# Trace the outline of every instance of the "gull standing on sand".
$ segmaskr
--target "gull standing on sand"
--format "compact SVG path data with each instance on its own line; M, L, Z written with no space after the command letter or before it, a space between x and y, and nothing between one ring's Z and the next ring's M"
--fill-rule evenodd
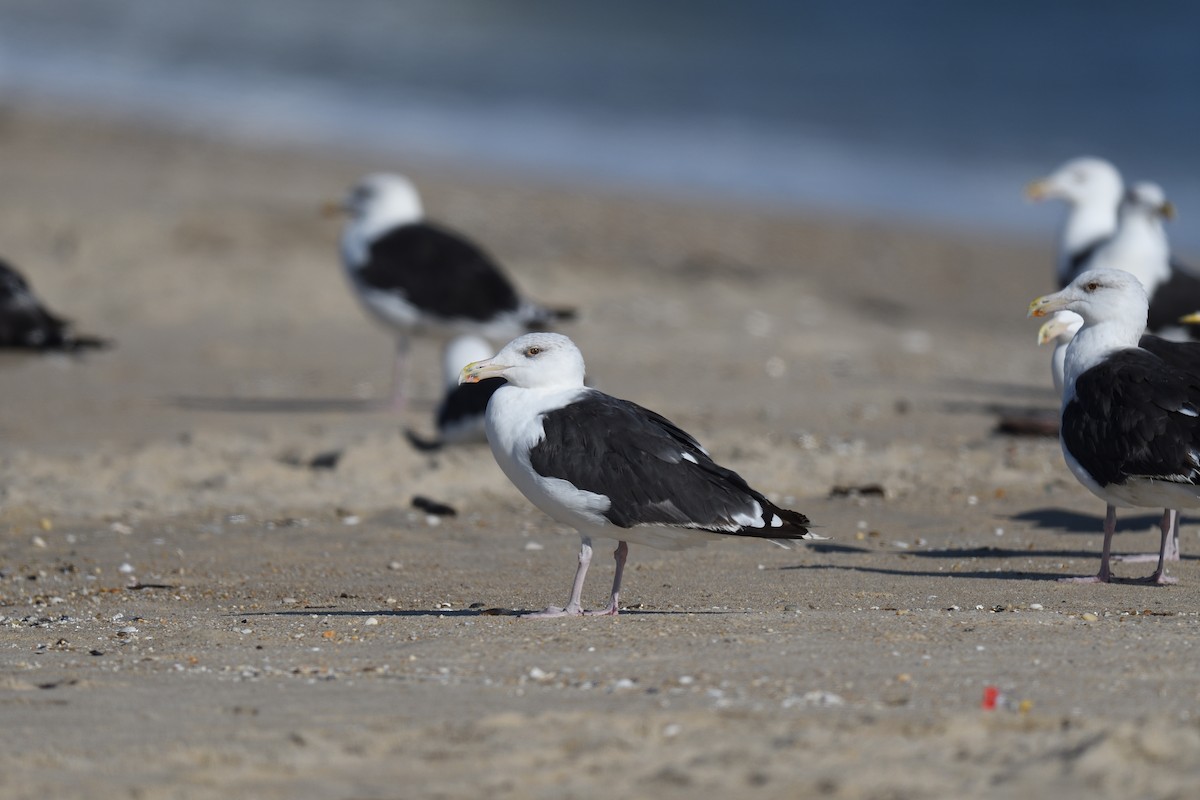
M1083 318L1072 311L1062 310L1053 313L1048 321L1041 326L1038 335L1038 345L1044 345L1053 342L1054 346L1051 362L1053 379L1056 393L1061 399L1065 382L1064 376L1066 352L1073 338L1083 324ZM1141 336L1138 346L1145 349L1167 361L1196 356L1193 348L1177 348L1173 342L1149 334ZM1176 523L1165 553L1165 561L1178 561L1180 556L1179 527ZM1132 563L1158 560L1160 553L1125 554L1113 556L1113 560Z
M780 541L825 538L809 532L806 515L775 506L734 472L716 464L694 438L663 417L636 404L584 387L585 365L580 351L568 337L550 333L531 333L515 339L493 357L464 367L461 380L466 383L499 376L508 381L493 394L486 413L487 436L494 455L503 472L531 502L558 522L574 527L583 538L570 599L565 608L551 607L530 617L551 617L618 613L619 592L630 541L670 551L700 545L719 536L748 536ZM615 574L608 607L595 613L581 610L582 585L591 559L593 538L617 539Z
M1200 506L1200 343L1167 341L1156 337L1143 337L1148 303L1143 286L1133 275L1116 269L1084 272L1059 292L1033 300L1028 314L1040 317L1065 309L1079 314L1084 322L1066 350L1060 433L1060 441L1067 465L1079 482L1107 503L1100 571L1093 577L1068 579L1077 582L1108 582L1111 578L1110 557L1117 507L1163 507L1158 567L1148 582L1163 584L1175 582L1164 571L1169 549L1178 534L1178 508Z
M495 259L459 233L426 221L419 195L410 180L397 174L378 173L369 175L356 184L338 208L348 216L341 240L341 253L344 267L359 301L370 314L397 333L397 353L394 371L392 405L398 412L405 407L406 353L412 335L469 333L491 339L506 340L526 330L539 329L573 316L573 310L548 308L520 296Z
M27 281L14 267L0 259L0 347L38 350L75 352L87 348L105 348L111 343L100 338L75 334L71 323L50 312L33 293Z

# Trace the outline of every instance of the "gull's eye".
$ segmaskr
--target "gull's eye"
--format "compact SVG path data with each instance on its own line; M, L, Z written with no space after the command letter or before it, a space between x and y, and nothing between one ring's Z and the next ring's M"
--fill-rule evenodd
M1101 284L1097 281L1092 280L1087 283L1084 288L1087 293L1092 293L1099 289Z
M536 346L531 346L526 349L525 352L526 357L531 357L535 356L539 354L543 351L543 348L535 345Z

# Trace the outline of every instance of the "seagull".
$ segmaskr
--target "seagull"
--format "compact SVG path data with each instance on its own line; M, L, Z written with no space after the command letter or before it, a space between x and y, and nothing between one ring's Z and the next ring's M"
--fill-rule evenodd
M488 357L495 351L493 346L480 336L461 335L448 342L443 350L443 374L445 393L436 413L435 420L439 438L432 441L423 440L410 430L406 432L409 441L420 451L434 451L448 444L486 443L484 412L493 393L505 382L499 378L493 378L470 384L459 384L459 378L463 365Z
M541 329L574 316L574 310L545 307L521 296L493 257L458 232L427 221L416 188L406 177L388 173L374 173L361 179L337 208L348 217L341 239L341 253L345 270L358 299L369 314L397 333L397 355L394 373L392 407L401 412L405 405L405 373L409 338L415 335L448 335L469 333L491 339L506 340L526 330Z
M1029 306L1029 315L1039 317L1063 310L1075 311L1084 321L1066 350L1060 433L1060 441L1067 465L1078 481L1107 503L1101 566L1097 576L1067 579L1076 582L1108 582L1111 578L1110 557L1117 507L1163 507L1158 567L1148 582L1163 584L1176 582L1164 570L1172 542L1178 536L1178 508L1200 506L1200 343L1174 342L1143 335L1148 305L1145 290L1135 276L1121 270L1096 270L1082 273L1060 292L1037 298Z
M1124 192L1123 179L1114 165L1103 159L1092 157L1080 157L1066 162L1050 175L1029 184L1026 191L1027 197L1036 201L1055 199L1068 203L1069 211L1060 233L1056 272L1060 288L1070 282L1095 250L1115 233L1118 225L1118 208Z
M96 337L75 334L71 323L50 312L37 298L20 272L0 258L0 347L50 351L76 352L88 348L103 348L110 345L109 341Z
M1069 344L1083 324L1083 318L1072 311L1062 310L1053 313L1041 327L1038 334L1038 345L1054 343L1052 358L1052 376L1057 394L1061 398L1064 386L1065 357ZM1146 333L1139 339L1139 346L1168 361L1177 360L1182 357L1199 355L1194 348L1177 348L1175 343ZM1180 557L1179 530L1176 524L1165 552L1165 561L1178 561ZM1139 553L1112 556L1114 560L1130 563L1158 560L1159 553ZM1200 322L1200 315L1193 321Z
M469 364L462 371L461 382L469 383L496 376L508 381L493 396L486 411L487 440L502 471L532 503L558 522L574 527L583 539L570 598L565 608L550 607L529 617L577 616L581 614L616 615L629 541L671 551L702 544L719 536L750 536L778 541L825 538L810 532L807 516L774 505L732 471L716 464L697 440L655 412L584 386L584 358L569 337L553 333L532 333L516 338L491 358ZM592 556L592 538L617 539L615 575L607 608L584 613L581 604L582 585Z

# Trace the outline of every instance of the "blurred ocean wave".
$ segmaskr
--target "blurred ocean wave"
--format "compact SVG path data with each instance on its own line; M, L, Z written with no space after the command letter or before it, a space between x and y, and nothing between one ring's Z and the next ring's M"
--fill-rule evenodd
M944 225L1039 235L1053 228L1057 214L1024 205L1020 188L1070 156L1087 153L1109 157L1132 179L1162 182L1182 213L1170 232L1185 249L1200 247L1200 176L1200 153L1193 143L1200 124L1200 48L1195 45L1200 6L1184 2L1145 5L1111 2L972 4L949 0L821 2L682 0L611 0L595 3L518 0L54 0L0 1L0 97L41 99L163 121L223 135L371 152L387 167L419 160L528 172L544 177L638 190L886 216Z

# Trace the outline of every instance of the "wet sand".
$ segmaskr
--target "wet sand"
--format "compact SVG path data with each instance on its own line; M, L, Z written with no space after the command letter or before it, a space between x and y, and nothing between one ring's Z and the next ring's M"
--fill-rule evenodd
M996 435L999 412L1055 407L1047 362L1024 306L1050 287L1050 246L848 218L792 215L701 198L656 200L494 175L265 148L11 106L0 113L0 254L22 268L49 305L118 346L82 359L0 354L0 705L0 797L769 797L1188 797L1200 777L1200 684L1195 677L1200 589L1197 530L1186 516L1177 587L1138 585L1153 565L1117 564L1118 583L1098 587L1056 582L1098 568L1103 506L1067 474L1055 440ZM486 242L528 294L582 311L568 332L583 349L593 385L665 413L771 498L807 513L830 539L786 550L764 542L723 540L679 555L633 547L620 617L526 622L512 614L565 600L579 540L528 504L502 477L485 445L420 454L405 441L405 426L428 435L440 385L438 345L422 341L413 350L414 405L402 420L376 406L389 389L392 340L354 305L336 261L337 225L316 212L361 174L386 165L415 177L432 215ZM1155 512L1124 512L1117 552L1156 548ZM603 603L612 567L598 556L584 597ZM452 505L457 515L435 519L411 506L415 495ZM987 686L1003 693L996 710L980 709Z

